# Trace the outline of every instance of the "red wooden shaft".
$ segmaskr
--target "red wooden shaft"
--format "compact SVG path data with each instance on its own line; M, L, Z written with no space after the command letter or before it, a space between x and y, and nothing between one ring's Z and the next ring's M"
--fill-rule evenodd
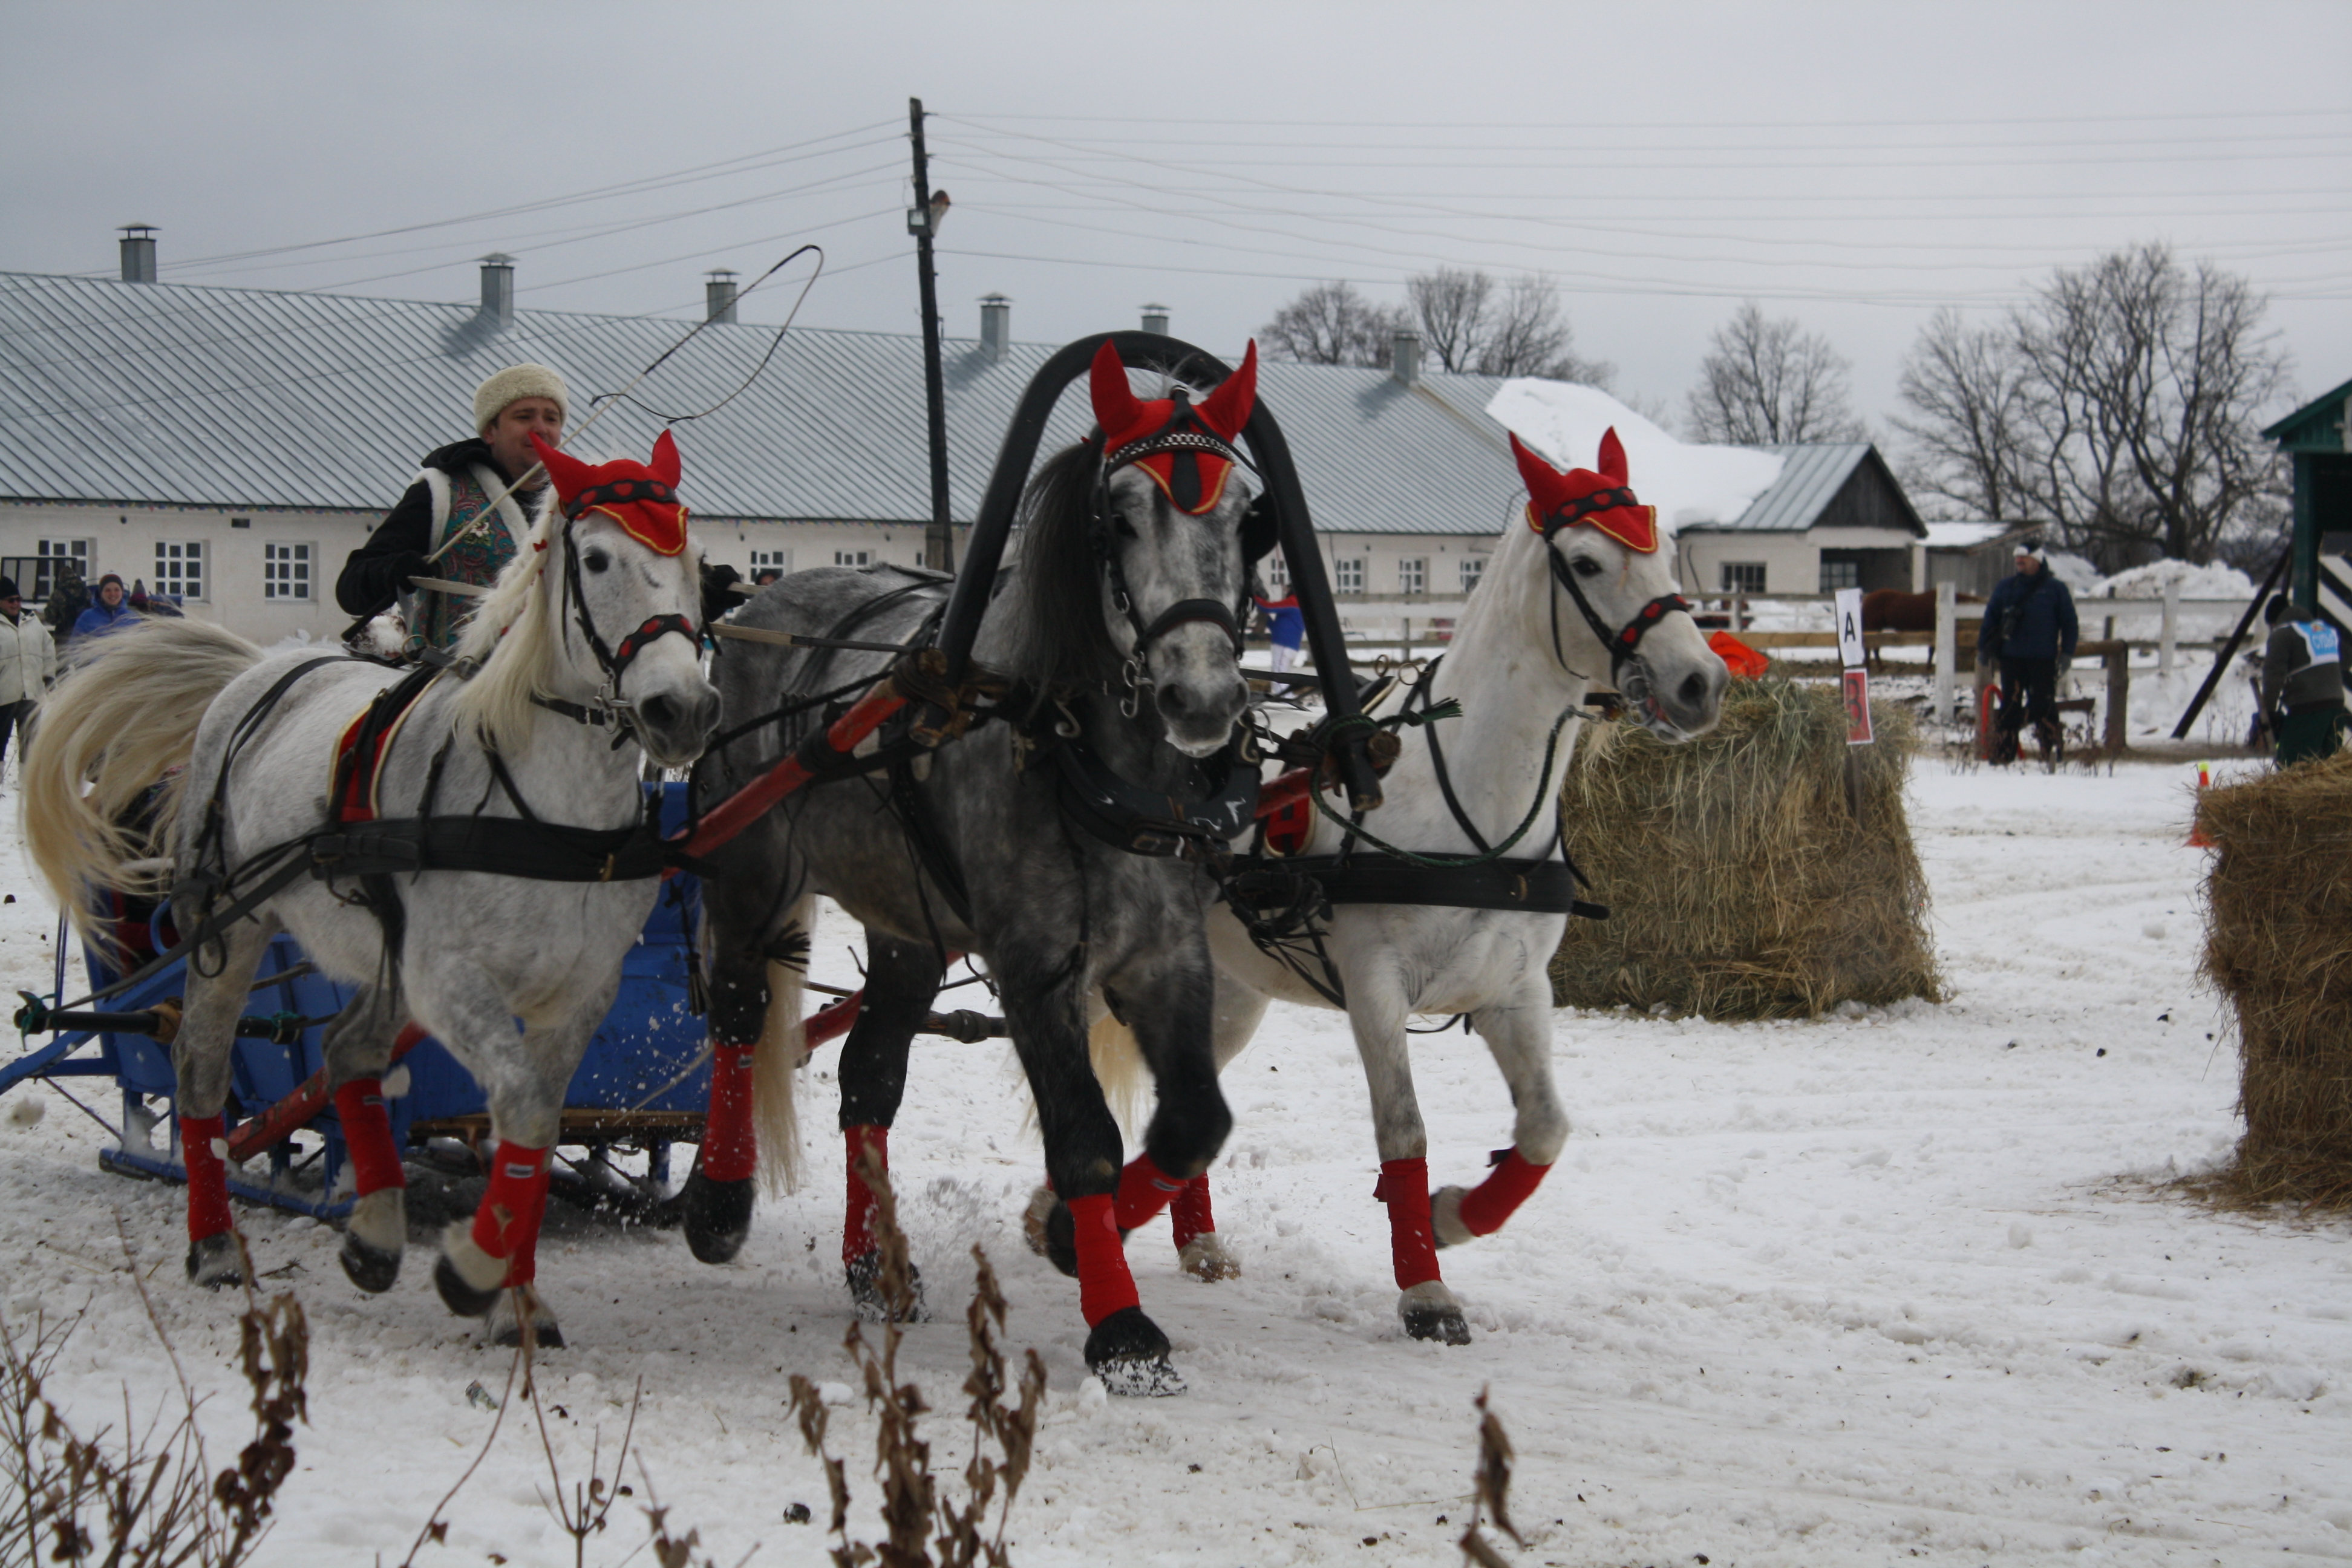
M895 691L886 679L870 691L825 731L820 748L803 747L706 814L682 847L688 856L700 856L733 839L774 805L814 776L814 765L827 754L845 758L865 739L907 704L908 700Z

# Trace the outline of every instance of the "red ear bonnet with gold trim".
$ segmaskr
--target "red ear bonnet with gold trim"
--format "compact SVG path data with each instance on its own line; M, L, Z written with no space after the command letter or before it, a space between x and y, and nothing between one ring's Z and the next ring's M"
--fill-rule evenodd
M688 509L677 500L676 486L682 473L679 456L671 434L665 429L656 440L648 465L623 458L599 465L587 465L549 446L534 433L531 437L533 447L549 474L564 517L574 520L593 510L610 516L633 538L663 556L677 556L686 546Z
M1254 339L1240 367L1196 406L1184 398L1139 400L1129 387L1124 365L1112 342L1105 341L1092 362L1090 389L1096 418L1106 435L1106 469L1130 465L1142 468L1180 510L1197 516L1216 507L1235 459L1232 445L1247 423L1254 408L1258 364Z
M1636 552L1654 553L1659 546L1655 508L1638 503L1627 483L1627 460L1617 433L1611 426L1600 443L1598 472L1579 468L1561 474L1510 435L1510 447L1530 498L1527 515L1531 529L1547 536L1559 526L1590 525Z

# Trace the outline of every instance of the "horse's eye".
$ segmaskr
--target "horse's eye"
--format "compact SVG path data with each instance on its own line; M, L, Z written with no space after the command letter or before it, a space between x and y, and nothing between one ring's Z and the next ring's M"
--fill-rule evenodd
M592 549L583 552L582 561L586 569L593 573L604 573L611 564L611 557L602 550Z
M1579 575L1589 579L1601 575L1605 570L1602 564L1590 556L1578 556L1572 560L1572 570Z
M1138 530L1135 524L1124 511L1114 510L1112 516L1113 522L1117 531L1122 538L1132 539L1138 537Z

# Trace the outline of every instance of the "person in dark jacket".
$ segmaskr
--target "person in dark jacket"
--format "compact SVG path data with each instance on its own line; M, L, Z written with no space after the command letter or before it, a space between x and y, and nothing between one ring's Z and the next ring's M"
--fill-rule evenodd
M367 618L392 605L421 576L488 587L513 557L529 528L529 510L540 500L546 480L529 443L533 435L557 445L568 416L568 390L559 374L545 366L525 363L500 370L480 384L474 395L476 437L439 448L424 458L420 471L395 507L349 557L337 580L337 601L347 613ZM410 647L452 647L473 601L429 589L416 595L410 612ZM528 487L507 493L520 479ZM446 543L446 553L427 559Z
M2289 602L2284 595L2273 595L2263 610L2270 630L2262 662L2261 700L2275 745L2275 764L2283 768L2297 762L2334 755L2347 721L2346 691L2337 627L2321 618L2303 623L2288 618Z
M108 573L100 578L93 603L78 616L73 629L76 640L105 635L137 624L140 618L126 602L126 592L123 581L117 574Z
M2015 759L2025 723L2032 722L2045 758L2054 753L2063 735L2055 711L2057 670L2072 662L2078 639L2078 621L2070 592L2051 572L2042 541L2029 537L2016 546L2015 574L1999 583L1987 603L1978 647L1979 660L1997 659L2001 681L2000 711L1990 760L2002 763Z

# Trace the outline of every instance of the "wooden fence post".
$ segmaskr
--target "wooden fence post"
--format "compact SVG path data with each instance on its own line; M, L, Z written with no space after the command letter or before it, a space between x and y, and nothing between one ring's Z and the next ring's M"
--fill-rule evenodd
M2128 749L2129 644L2111 641L2103 656L2106 672L2106 710L2105 727L2105 746L2110 758Z
M1936 585L1936 638L1934 654L1936 675L1934 692L1935 711L1940 719L1949 722L1955 716L1957 665L1957 591L1955 584L1948 582Z

